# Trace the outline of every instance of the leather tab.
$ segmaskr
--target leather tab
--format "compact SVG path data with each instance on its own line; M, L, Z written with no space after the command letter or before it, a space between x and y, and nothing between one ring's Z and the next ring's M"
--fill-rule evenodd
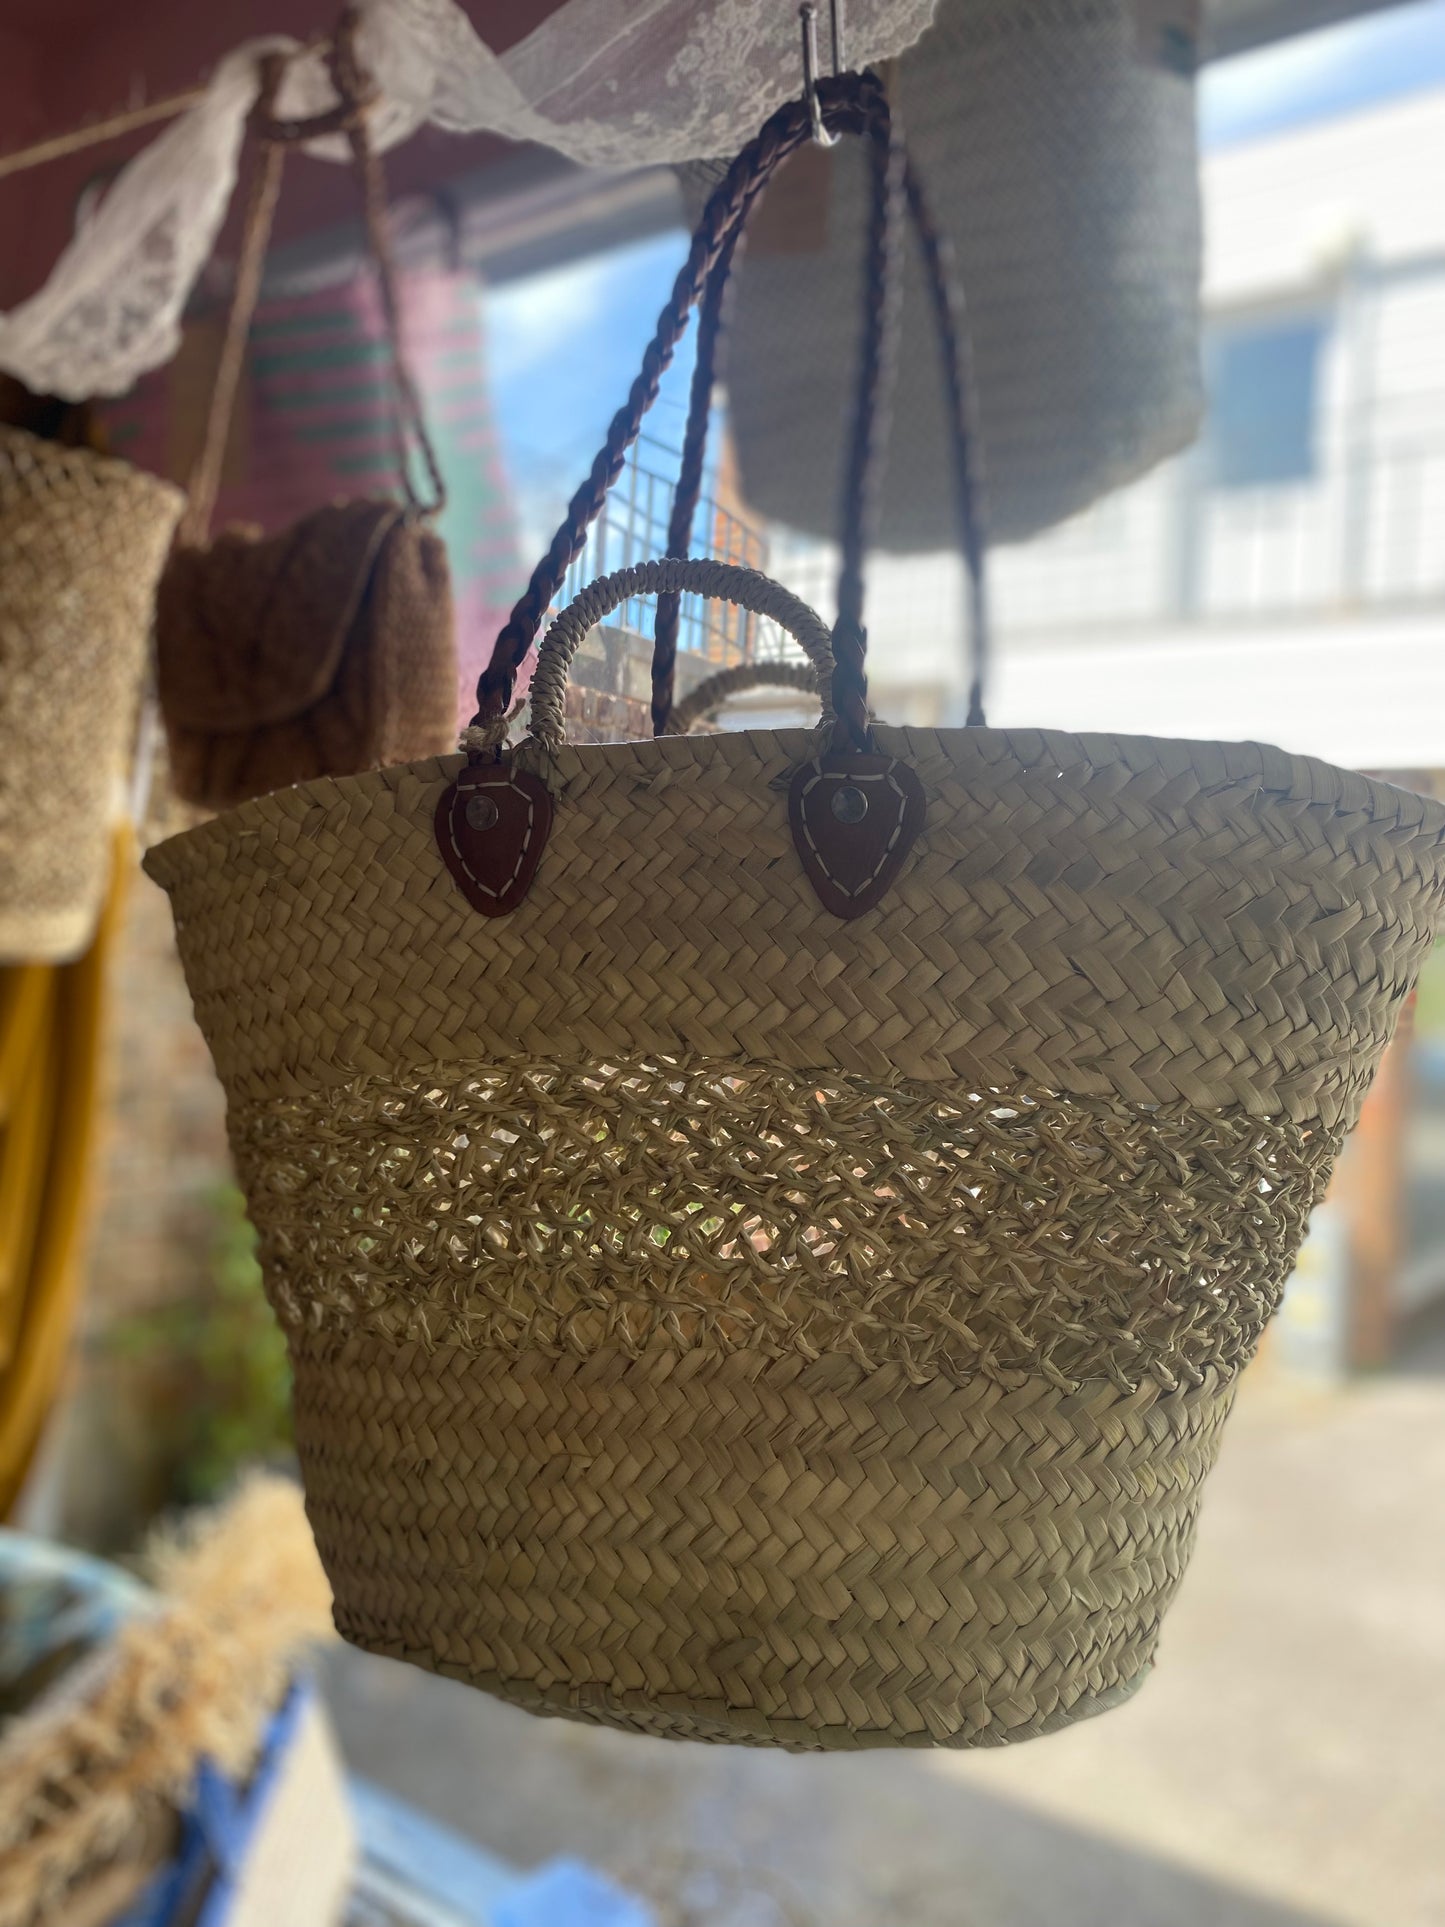
M442 858L471 906L487 916L503 916L518 908L529 891L552 826L554 801L540 776L513 768L509 761L467 767L440 797L435 816L435 833Z
M894 758L870 753L831 753L796 770L789 789L789 816L795 842L805 871L825 910L843 919L856 918L876 905L894 882L925 821L926 797L920 778L910 766Z

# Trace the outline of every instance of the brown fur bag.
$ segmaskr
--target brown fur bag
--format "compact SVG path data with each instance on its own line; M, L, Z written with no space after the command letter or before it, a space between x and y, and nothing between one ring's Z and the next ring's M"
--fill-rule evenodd
M444 545L417 515L387 502L359 501L322 508L279 536L263 540L247 529L226 530L207 548L178 548L161 584L157 607L158 686L169 742L172 782L185 800L213 810L325 774L351 773L449 750L456 736L456 671L450 584Z
M444 502L444 488L402 349L379 166L365 135L365 79L350 65L350 40L338 36L336 84L364 193L366 220L391 350L397 467L406 504L372 499L332 504L270 539L251 528L230 528L206 544L232 412L279 186L284 145L298 130L269 119L276 74L267 79L257 117L262 152L252 186L231 306L185 522L157 594L157 691L167 734L172 785L182 800L214 811L319 776L355 774L380 766L445 753L456 738L456 659L450 579L444 544L429 524ZM420 503L409 481L408 432L423 458L433 499Z

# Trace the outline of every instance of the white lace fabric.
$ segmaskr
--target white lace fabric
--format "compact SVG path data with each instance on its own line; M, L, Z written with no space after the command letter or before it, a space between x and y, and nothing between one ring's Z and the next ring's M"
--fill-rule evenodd
M364 0L357 52L383 92L371 124L375 146L383 152L428 123L455 133L487 129L516 140L544 142L581 164L617 168L710 157L739 148L773 110L800 91L799 22L793 0L572 0L500 59L482 42L454 0ZM0 320L0 366L36 391L74 400L117 395L175 354L185 302L214 244L233 191L246 120L258 93L260 56L277 50L292 55L276 106L283 117L311 117L336 104L324 56L282 36L247 42L219 63L205 96L130 163L66 249L44 288ZM884 60L914 42L928 26L936 0L847 0L847 62L854 68ZM306 151L328 161L348 158L344 136L310 143Z

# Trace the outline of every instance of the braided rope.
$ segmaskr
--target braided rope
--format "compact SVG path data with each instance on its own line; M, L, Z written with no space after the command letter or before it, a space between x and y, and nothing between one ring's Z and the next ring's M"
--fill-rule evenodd
M983 697L990 657L982 462L975 425L979 418L965 300L948 238L938 227L913 164L904 158L904 192L911 222L923 260L941 346L955 473L955 498L960 549L968 572L969 726L985 724ZM697 350L677 490L669 524L666 554L687 554L701 489L713 390L724 358L727 303L736 251L745 243L745 223L741 221L716 265L698 313ZM655 734L676 733L671 718L680 607L676 597L663 596L658 603L652 676L652 713ZM875 194L887 185L886 177L874 176Z
M754 661L740 664L709 676L673 707L669 718L667 734L686 735L698 722L711 717L730 699L753 688L768 687L805 691L821 698L823 706L822 722L826 725L833 721L828 695L819 690L817 672L811 665L784 661Z
M820 687L826 687L834 668L828 629L819 616L791 592L759 572L708 559L668 558L641 563L593 582L554 620L541 646L531 686L530 738L549 751L565 743L564 701L568 670L579 646L594 626L626 601L641 595L685 592L725 600L777 621L808 654Z
M866 636L863 620L865 557L876 518L877 452L887 437L883 415L890 395L902 291L897 269L897 211L902 202L904 156L895 121L888 119L867 152L873 185L865 263L865 313L858 396L844 478L836 623L833 630L834 670L832 696L838 719L835 748L871 745L867 703Z
M945 388L949 405L955 473L955 499L959 544L966 566L969 603L968 637L970 656L967 726L985 726L984 694L990 663L990 633L986 571L987 533L984 517L985 481L980 437L975 427L980 418L964 289L954 268L952 243L936 224L912 165L905 165L904 189L914 229L924 260L942 351Z
M807 106L794 101L773 115L756 138L741 151L710 198L626 402L616 415L585 482L576 492L550 546L498 636L491 659L478 682L475 724L482 724L510 705L518 668L536 636L542 619L619 475L695 307L702 298L712 272L762 188L785 159L811 138ZM875 75L846 75L818 84L830 127L857 135L888 123L888 103Z
M708 431L726 301L731 285L731 270L737 249L744 239L743 222L719 258L698 312L696 354L678 483L669 525L666 554L671 557L686 556L690 550L693 523L701 492ZM654 734L661 735L677 728L668 720L672 713L681 604L679 595L669 592L659 595L655 621L651 703Z

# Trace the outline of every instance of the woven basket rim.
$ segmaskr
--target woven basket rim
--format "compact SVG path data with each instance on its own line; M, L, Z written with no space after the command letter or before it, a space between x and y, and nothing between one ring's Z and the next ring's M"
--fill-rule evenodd
M1171 773L1215 765L1222 786L1253 782L1291 802L1323 805L1445 835L1445 804L1419 792L1265 743L1023 728L924 728L878 724L875 733L880 750L910 760L926 758L938 746L970 745L986 763L1005 755L1034 767L1057 759L1061 769L1120 765L1137 772L1153 767ZM397 774L440 785L453 779L468 758L456 753L337 778L327 777L253 799L151 846L143 863L148 874L165 888L196 860L210 861L236 839L261 832L289 796L286 815L293 815L296 798L327 809L378 786L394 787ZM759 760L786 752L799 762L817 750L817 731L797 727L778 730L749 730L565 746L558 761L584 777L588 770L644 757L684 767L737 755L739 743L758 746Z
M112 453L102 453L87 447L71 447L13 425L0 423L0 446L16 443L22 444L27 455L41 464L53 469L79 468L85 470L91 479L129 486L140 484L143 490L180 504L185 501L185 491L173 482Z

